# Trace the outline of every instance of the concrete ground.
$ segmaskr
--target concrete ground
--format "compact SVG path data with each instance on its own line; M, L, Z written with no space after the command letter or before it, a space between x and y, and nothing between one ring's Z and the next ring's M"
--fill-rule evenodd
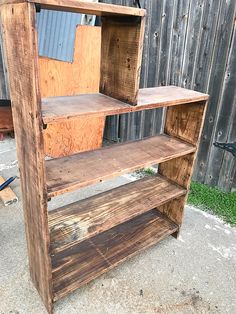
M138 255L56 303L55 308L55 314L108 314L179 313L225 313L236 314L236 229L226 225L220 220L195 208L186 206L185 219L179 240L170 237L155 246L144 251ZM19 203L5 207L0 202L0 314L17 313L44 314L46 311L29 277L27 255L19 181L18 179L11 186L19 198ZM60 206L73 200L85 197L127 182L131 177L125 176L103 183L92 188L88 188L53 199L50 203L50 207ZM6 177L17 174L17 168L14 139L0 142L0 174Z

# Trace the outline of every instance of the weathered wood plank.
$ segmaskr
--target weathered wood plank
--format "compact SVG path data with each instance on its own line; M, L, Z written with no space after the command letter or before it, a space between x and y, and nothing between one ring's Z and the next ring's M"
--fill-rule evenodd
M20 172L21 184L27 241L30 273L31 277L49 312L52 310L51 267L51 261L49 255L49 238L47 210L47 195L44 163L43 140L41 121L41 113L37 56L37 40L35 34L35 6L32 4L25 3L14 5L0 5L1 26L3 31L4 51L6 57L9 76L10 92L13 113L17 147L17 154Z
M190 1L189 14L188 19L189 19L187 28L186 39L185 49L184 53L182 70L181 77L181 85L186 88L194 88L194 84L195 68L196 63L195 60L199 53L200 45L200 41L202 30L203 14L204 8L206 1L204 0L199 0L195 1Z
M166 114L166 120L164 129L166 133L174 137L179 138L198 147L199 142L203 126L206 110L206 102L200 102L192 105L187 104L174 107L169 107ZM190 184L193 171L194 162L196 157L196 152L194 153L173 159L159 165L158 172L175 183L187 189L189 189ZM165 214L170 219L180 226L182 221L185 202L186 202L187 194L186 195L179 198L179 199L159 207L159 210Z
M198 170L195 177L197 181L201 182L205 182L208 163L210 151L209 146L211 150L212 144L215 124L219 109L222 92L222 84L224 80L224 75L227 63L227 58L230 47L230 40L232 37L232 31L234 27L236 10L236 2L233 0L223 1L221 6L216 37L216 42L214 48L214 53L212 59L211 68L211 72L209 77L209 81L208 92L211 96L208 105L206 122L203 129L202 135L202 139L198 154L197 163L197 168Z
M53 275L53 283L55 294L55 301L84 284L92 280L112 268L118 265L119 263L136 254L142 250L160 241L164 238L178 230L178 227L156 210L153 210L118 226L93 238L85 241L80 244L56 254L52 257Z
M229 54L227 58L227 67L225 73L225 79L222 88L222 93L214 131L212 136L214 141L225 143L226 142L236 142L236 123L235 119L236 113L236 93L235 91L236 81L236 24L235 23ZM212 146L209 157L206 176L205 183L211 186L217 186L219 181L220 188L226 191L230 191L232 184L234 174L233 165L234 156L225 152L221 149Z
M49 160L46 162L47 174L47 180L48 192L50 196L54 196L84 186L99 182L105 179L142 168L148 166L169 160L195 151L195 147L179 140L165 135L161 135L155 137L129 143L113 145L99 150L72 155L73 156Z
M102 17L102 33L101 56L101 67L100 92L107 95L135 106L137 103L137 96L139 88L143 43L145 22L145 18L120 18Z
M50 97L42 100L42 110L43 120L45 124L55 122L66 120L80 116L85 116L89 115L98 116L102 116L141 110L156 108L160 107L171 106L199 101L208 99L208 95L174 86L164 86L162 87L139 89L138 102L137 106L131 106L122 102L102 94L90 94L67 97Z
M190 0L178 0L177 3L174 19L172 39L171 53L170 74L170 78L169 84L177 85L181 85L181 77L183 62L184 53L186 41L186 36L189 14L189 8Z
M163 0L163 12L162 17L161 36L160 53L159 64L159 68L158 83L157 81L158 86L164 86L169 84L170 70L170 61L172 41L173 31L173 26L176 7L176 0ZM153 18L154 20L154 15Z
M154 177L147 177L111 190L89 198L49 212L49 223L51 243L51 247L53 254L79 243L100 233L112 228L117 225L122 223L176 198L186 194L186 190L179 187L164 179L160 176Z
M145 10L137 8L127 7L117 5L89 2L82 0L1 0L1 4L10 4L26 2L36 3L40 4L42 9L71 12L88 14L95 15L115 15L136 16L145 16Z
M194 89L203 92L207 92L208 87L210 70L211 70L212 57L214 53L214 46L216 42L216 38L218 21L219 14L221 7L222 0L207 0L204 5L204 10L202 24L201 37L199 40L199 45L198 54L195 60L195 65Z

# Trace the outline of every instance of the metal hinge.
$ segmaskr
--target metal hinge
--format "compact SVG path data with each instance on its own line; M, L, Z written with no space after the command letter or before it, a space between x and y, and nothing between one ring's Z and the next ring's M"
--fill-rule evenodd
M220 148L229 152L233 154L234 157L236 157L236 142L232 143L222 143L216 142L212 144L215 145L213 146Z

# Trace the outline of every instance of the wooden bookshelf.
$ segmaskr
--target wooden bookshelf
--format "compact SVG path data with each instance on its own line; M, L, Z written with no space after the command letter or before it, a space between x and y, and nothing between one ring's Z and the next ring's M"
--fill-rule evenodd
M143 89L139 90L139 83L146 10L75 0L27 0L3 0L0 6L1 25L4 51L7 64L20 174L29 262L30 275L49 313L53 312L53 302L85 284L142 250L158 242L169 235L178 235L182 222L184 208L204 119L208 95L172 86ZM99 92L94 94L76 95L76 91L44 98L40 83L46 79L39 70L40 65L37 46L36 15L36 3L38 8L102 15L101 38L101 63ZM71 120L70 127L79 123L81 127L81 146L86 133L82 128L84 121L90 121L89 125L99 124L98 131L100 135L106 116L110 115L151 109L161 107L167 107L163 134L142 140L109 146L89 151L70 155L64 157L45 160L46 153L44 131L53 126L59 127ZM154 164L158 164L158 174L153 177L148 177L69 205L48 212L48 201L52 197ZM62 67L64 72L57 71L59 76L65 73L67 67Z

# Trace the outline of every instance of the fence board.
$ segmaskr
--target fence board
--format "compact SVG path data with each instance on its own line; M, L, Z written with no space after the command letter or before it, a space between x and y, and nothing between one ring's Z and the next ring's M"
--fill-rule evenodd
M204 182L207 180L208 183L210 178L206 178L206 174L208 165L208 160L210 151L212 148L214 133L214 128L219 110L220 105L220 101L224 80L224 76L227 63L227 59L231 41L232 33L235 21L235 8L236 4L235 0L230 0L228 1L223 1L220 12L219 20L215 42L214 51L211 67L211 72L209 76L209 83L208 92L210 96L209 102L207 110L206 119L202 135L202 140L199 149L197 163L198 172L196 176L197 181Z

